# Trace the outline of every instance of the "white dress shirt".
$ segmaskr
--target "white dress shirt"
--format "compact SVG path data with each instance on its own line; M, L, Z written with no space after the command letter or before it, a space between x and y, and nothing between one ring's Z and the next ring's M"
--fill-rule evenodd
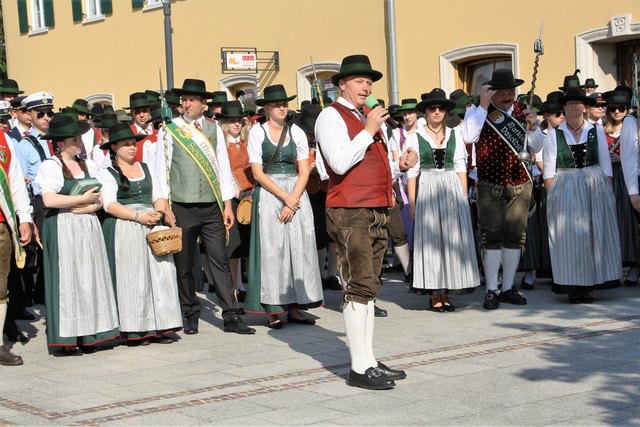
M9 165L8 174L9 183L11 191L11 195L16 215L20 223L28 223L32 222L32 208L24 179L24 176L11 139L5 134L7 144L11 153L11 160ZM5 217L9 216L9 212L4 212Z
M620 134L620 152L621 164L628 194L635 195L640 193L638 181L638 176L640 172L640 160L638 142L638 123L636 118L628 115L623 121L622 128Z

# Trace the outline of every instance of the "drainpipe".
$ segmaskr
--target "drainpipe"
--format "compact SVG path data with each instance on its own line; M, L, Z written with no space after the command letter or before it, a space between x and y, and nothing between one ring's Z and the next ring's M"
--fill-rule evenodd
M389 47L390 89L391 97L388 104L399 104L399 91L398 86L397 65L396 42L395 19L395 0L387 0L388 32L389 30L388 37Z
M173 63L172 42L171 12L171 7L170 0L162 0L164 16L164 28L166 67L167 89L171 89L175 87L174 84Z

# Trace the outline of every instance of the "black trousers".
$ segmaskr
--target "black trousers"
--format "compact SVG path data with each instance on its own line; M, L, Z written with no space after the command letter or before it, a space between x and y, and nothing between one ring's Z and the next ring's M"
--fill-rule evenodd
M193 275L193 266L195 253L193 249L197 244L197 238L199 237L206 253L206 261L210 270L224 320L237 313L233 291L233 286L225 252L226 242L226 233L222 215L216 203L180 203L174 202L172 208L176 217L177 225L182 228L183 250L178 253L174 254L177 276L179 296L182 312L186 316L199 316L201 308L200 300L196 294L195 279Z

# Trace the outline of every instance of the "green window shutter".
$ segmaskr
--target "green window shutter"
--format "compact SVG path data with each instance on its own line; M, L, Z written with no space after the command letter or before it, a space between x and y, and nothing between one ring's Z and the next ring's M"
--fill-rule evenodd
M54 15L53 4L53 0L43 0L44 18L45 23L44 21L46 27L53 27L55 24Z
M19 23L19 27L20 33L27 33L29 30L28 14L27 9L27 4L26 0L17 0L18 12Z
M82 0L72 0L72 10L73 22L81 22L83 19Z
M112 0L100 0L102 14L106 15L108 14L112 14Z
M132 8L135 9L143 8L144 6L144 0L132 0Z

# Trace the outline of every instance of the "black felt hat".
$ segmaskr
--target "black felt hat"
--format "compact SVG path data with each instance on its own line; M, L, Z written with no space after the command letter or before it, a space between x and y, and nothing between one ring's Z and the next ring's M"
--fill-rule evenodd
M287 101L288 102L296 98L296 95L288 96L285 89L283 85L279 84L266 87L263 92L263 98L255 100L255 104L259 106L263 106L267 104L267 103Z
M15 80L11 79L5 79L1 81L0 86L0 93L12 94L16 95L24 93L25 92L20 90L18 84Z
M446 97L446 93L441 88L435 88L430 92L422 95L422 101L416 105L416 110L422 112L426 111L429 106L437 105L441 105L448 111L452 110L455 107L456 103Z
M581 102L587 106L592 106L596 104L596 100L586 95L585 91L580 87L569 87L566 92L564 96L558 98L558 101L563 105L570 101L577 101Z
M109 128L109 139L106 143L101 144L99 148L103 150L108 150L111 145L123 140L131 139L135 139L136 141L140 141L146 138L146 135L136 135L128 124L124 123L119 123Z
M124 109L145 108L149 108L152 103L148 95L143 92L135 92L130 95L129 100L129 106L123 107Z
M173 88L172 91L176 94L180 96L185 95L194 95L199 96L204 99L209 99L213 97L213 93L206 91L206 84L203 80L197 79L185 79L181 88Z
M317 105L312 104L308 104L303 106L300 113L296 114L293 118L294 123L307 133L314 133L315 123L319 115L322 110L322 108Z
M491 79L487 83L494 90L514 88L523 84L525 80L514 78L512 70L508 69L497 69L493 71Z
M229 101L222 103L220 113L215 114L215 119L223 119L242 118L247 116L249 114L243 109L242 102L235 100L233 101Z
M88 122L78 121L68 115L58 113L54 115L49 124L49 130L47 134L41 137L42 139L46 139L54 141L58 141L64 139L81 135L87 132L91 127Z

